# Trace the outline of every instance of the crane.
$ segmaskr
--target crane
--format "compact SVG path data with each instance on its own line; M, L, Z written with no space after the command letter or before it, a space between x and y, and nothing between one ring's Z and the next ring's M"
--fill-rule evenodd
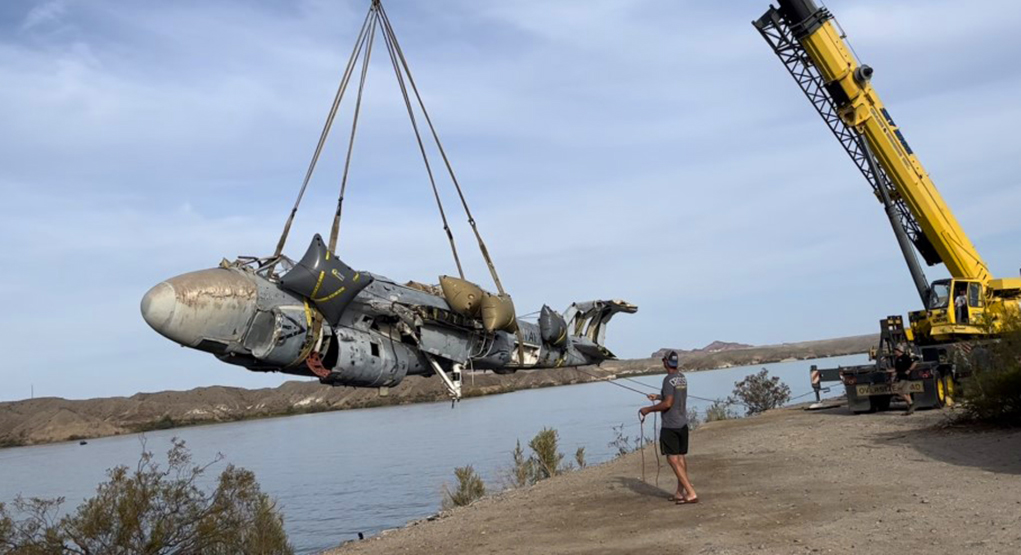
M939 345L964 340L995 337L1018 310L1021 297L1021 278L993 278L984 260L962 228L871 84L874 69L858 61L830 11L811 0L779 0L779 6L771 8L754 23L871 185L876 196L884 206L924 308L909 313L910 328L905 335L919 345ZM952 278L927 282L915 252L930 266L942 263ZM955 307L955 299L966 296L966 304Z

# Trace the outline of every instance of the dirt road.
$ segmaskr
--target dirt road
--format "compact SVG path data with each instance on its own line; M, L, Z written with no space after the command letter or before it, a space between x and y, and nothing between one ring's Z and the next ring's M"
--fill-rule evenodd
M339 554L450 553L481 554L619 554L654 549L659 553L714 555L755 553L784 554L812 553L929 554L954 553L1021 554L1021 431L980 431L941 427L950 411L928 411L905 417L896 412L851 417L844 408L815 413L786 409L747 419L710 423L692 434L691 476L702 499L699 505L677 506L665 500L676 484L665 462L655 487L656 458L651 448L646 452L648 484L642 482L639 453L550 480L531 488L499 494L443 516L329 552Z

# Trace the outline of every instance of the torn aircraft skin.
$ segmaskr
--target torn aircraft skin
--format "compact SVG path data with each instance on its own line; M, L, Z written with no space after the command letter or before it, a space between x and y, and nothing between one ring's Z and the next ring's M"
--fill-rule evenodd
M188 273L161 282L146 293L140 305L143 318L157 332L180 345L213 354L221 361L259 372L277 372L318 378L324 385L382 388L398 385L406 375L440 376L453 398L460 398L460 373L467 368L507 374L523 368L548 368L597 364L615 356L602 345L608 321L618 312L635 313L638 307L622 301L596 301L572 304L563 317L545 306L539 324L516 319L511 304L507 323L496 322L483 299L468 297L493 297L465 281L447 277L443 288L412 283L402 285L382 276L352 270L331 254L317 234L304 258L296 264L284 256L274 259L242 257L214 268ZM465 284L475 292L466 295L463 289L446 290L448 284ZM518 336L525 340L519 350Z

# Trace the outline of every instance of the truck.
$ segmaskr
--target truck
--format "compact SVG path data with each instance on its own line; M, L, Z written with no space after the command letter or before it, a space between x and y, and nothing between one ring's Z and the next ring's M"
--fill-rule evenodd
M817 391L823 381L840 381L846 388L849 407L855 413L887 409L891 401L893 347L900 346L913 352L921 361L910 377L914 405L918 408L939 407L951 401L955 386L970 370L971 352L996 339L1017 318L1021 296L1021 278L995 278L958 222L872 85L874 69L858 60L831 12L812 0L780 0L753 23L873 189L873 193L885 210L921 302L921 309L909 313L907 328L899 315L881 319L881 343L871 352L872 364L832 369L811 368L812 382ZM929 266L943 264L951 278L928 282L918 256Z
M852 413L857 414L887 410L897 397L893 390L895 348L899 346L914 352L920 359L908 376L910 394L915 408L939 408L953 404L953 396L959 380L967 376L972 370L972 349L985 349L982 342L959 342L940 345L919 346L910 340L910 330L904 328L902 317L894 314L880 321L880 342L869 351L870 364L821 369L814 365L810 366L810 381L817 400L808 409L819 409L828 407L821 401L821 393L827 390L823 384L827 382L839 382L844 388L848 408Z

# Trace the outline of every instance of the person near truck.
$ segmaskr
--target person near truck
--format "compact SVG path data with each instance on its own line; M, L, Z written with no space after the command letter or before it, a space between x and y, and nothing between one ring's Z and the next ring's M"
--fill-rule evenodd
M698 495L691 483L687 470L686 454L688 453L689 433L686 404L687 396L687 378L678 370L678 354L674 351L670 351L662 359L667 374L664 378L660 395L649 394L648 399L657 403L639 410L640 417L643 422L646 415L652 412L663 412L660 434L660 449L667 459L678 480L676 492L671 498L676 504L693 504L699 501Z
M903 346L897 345L894 349L894 368L895 380L892 385L892 392L900 397L908 406L905 415L911 415L915 409L911 395L910 388L910 373L917 368L918 364L916 360L911 356Z

